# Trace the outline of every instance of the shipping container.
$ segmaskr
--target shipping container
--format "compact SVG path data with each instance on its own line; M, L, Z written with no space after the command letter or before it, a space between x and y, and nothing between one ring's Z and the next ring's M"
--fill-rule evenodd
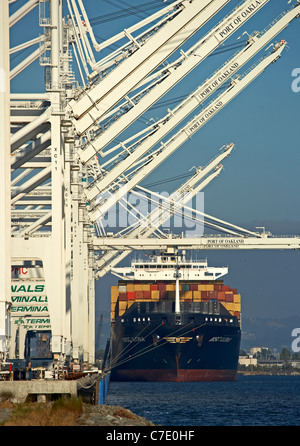
M158 290L158 285L156 284L151 284L150 287L151 292L153 290Z
M135 290L135 284L132 283L128 283L127 286L127 292L134 292Z
M208 291L201 291L201 300L205 302L207 301L208 303L209 299Z
M218 291L218 293L217 297L218 301L225 301L225 292L222 291Z
M151 300L151 292L150 290L148 291L143 291L143 299L146 300Z
M160 294L160 299L167 299L168 297L168 292L165 290L159 290Z
M233 295L234 294L230 293L225 292L225 301L228 302L233 302Z
M241 295L239 294L234 294L234 302L237 303L241 303Z
M217 299L218 292L216 291L208 291L208 296L210 300L213 299Z
M128 291L127 294L128 301L135 301L135 291Z
M116 302L118 298L119 294L119 287L117 286L112 286L111 289L111 300L112 302Z
M193 301L198 302L196 301L200 302L201 300L201 291L193 291Z
M175 299L175 291L167 291L167 299L171 301L174 301Z
M159 290L152 290L151 293L151 300L159 301L160 296L159 294Z
M142 301L143 299L143 291L139 290L140 291L135 291L135 300L138 301Z
M119 295L119 301L127 301L127 292L120 292Z

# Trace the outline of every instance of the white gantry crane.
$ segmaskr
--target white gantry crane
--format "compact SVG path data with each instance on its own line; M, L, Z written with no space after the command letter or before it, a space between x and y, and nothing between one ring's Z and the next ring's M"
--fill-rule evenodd
M267 4L269 0L244 0L216 24L215 19L230 2L226 0L177 0L104 42L97 42L82 0L29 0L20 8L15 0L1 2L0 30L2 59L0 63L1 85L1 201L2 273L0 303L0 358L23 358L26 333L31 330L51 331L51 348L55 362L59 363L68 358L93 363L95 358L95 279L103 277L133 250L148 249L163 249L169 246L194 249L300 249L300 237L274 237L268 233L256 233L189 208L188 202L220 174L222 160L231 153L233 145L225 146L220 154L203 169L198 168L192 176L167 199L145 189L140 183L281 56L286 44L284 40L269 45L273 40L300 12L298 1L264 30L250 35L245 45L173 109L166 109L164 117L138 130L135 123L199 65ZM149 191L157 208L138 219L133 225L113 235L106 234L103 224L104 217L117 203L130 209L125 197L128 192L138 195ZM193 212L193 219L226 234L212 237L186 237L164 233L159 227L168 219L180 211L183 204L186 212ZM22 76L23 70L38 59L45 72L45 92L11 93L9 80ZM28 13L33 14L38 10L36 21L44 32L13 47L9 46L9 27L13 31ZM240 70L268 45L273 47L244 74ZM9 55L15 55L33 47L32 53L10 68ZM71 65L72 60L76 61L82 87L79 86ZM204 36L198 37L199 31L211 21L213 26ZM102 57L102 52L112 44L118 47ZM63 17L64 7L68 9L68 18Z

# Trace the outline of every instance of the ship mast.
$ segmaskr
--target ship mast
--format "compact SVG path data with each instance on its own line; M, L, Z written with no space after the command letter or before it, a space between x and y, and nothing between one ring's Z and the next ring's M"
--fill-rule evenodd
M177 259L175 271L176 286L175 293L175 313L180 313L180 296L179 283L179 279L181 275L179 272L180 266L179 268L178 261L178 253L177 251L176 259Z

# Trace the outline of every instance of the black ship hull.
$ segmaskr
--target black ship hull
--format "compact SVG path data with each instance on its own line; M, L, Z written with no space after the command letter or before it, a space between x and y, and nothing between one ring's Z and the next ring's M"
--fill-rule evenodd
M111 381L159 381L163 382L186 381L236 381L241 333L238 317L232 316L218 301L203 302L181 303L180 314L175 314L174 309L174 302L163 302L135 303L120 317L116 318L111 331Z

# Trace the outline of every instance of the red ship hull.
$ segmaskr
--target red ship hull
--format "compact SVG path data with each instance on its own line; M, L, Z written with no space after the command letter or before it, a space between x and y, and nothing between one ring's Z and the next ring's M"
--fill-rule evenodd
M118 381L138 381L161 382L209 382L218 381L222 382L229 381L229 382L236 381L237 377L237 370L211 370L183 369L179 370L167 369L162 369L140 370L136 369L132 370L119 370L114 373L114 379Z

